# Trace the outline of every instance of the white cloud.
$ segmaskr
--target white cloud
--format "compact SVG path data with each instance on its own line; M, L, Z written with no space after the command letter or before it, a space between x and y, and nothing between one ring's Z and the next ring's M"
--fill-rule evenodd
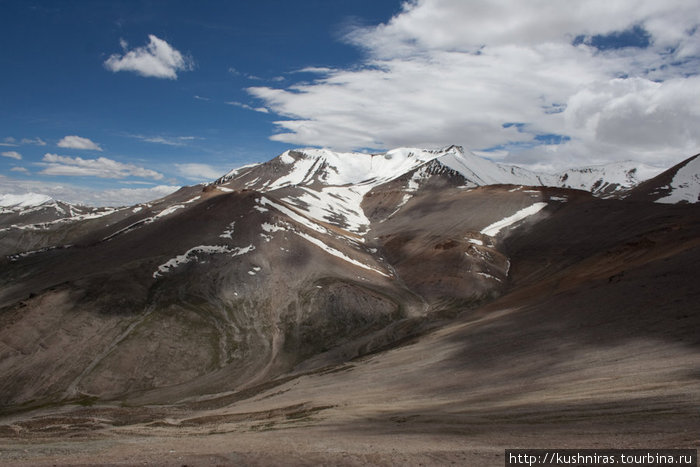
M214 180L222 176L227 171L221 170L206 164L194 163L187 163L185 164L175 164L178 171L184 178L194 181L209 181Z
M302 145L326 146L337 149L382 148L410 145L434 147L456 142L474 150L496 150L498 158L508 162L556 167L633 158L666 167L698 151L700 140L700 80L700 11L695 0L657 0L568 2L504 0L421 0L405 3L401 12L384 25L352 29L346 40L367 51L365 62L347 69L307 68L301 71L318 73L317 79L283 88L251 87L247 91L264 102L266 108L283 117L276 122L279 132L270 139ZM645 47L597 48L591 45L636 27L650 37ZM562 135L561 144L551 144L544 135Z
M242 103L237 101L228 101L230 102L226 102L226 104L234 106L241 108L258 112L263 113L269 113L268 109L264 107L253 107L247 104Z
M5 137L1 143L0 141L0 146L11 146L13 147L21 145L30 145L45 146L48 144L40 138L23 138L19 141L12 137Z
M48 144L40 138L24 138L19 142L24 145L31 144L29 145L45 146Z
M162 144L172 146L186 146L190 142L198 138L194 136L161 136L129 135L129 136L146 142L158 144Z
M119 188L103 190L91 189L64 183L58 184L29 180L19 180L0 175L0 193L15 194L25 194L31 192L41 193L56 199L72 203L96 206L123 206L146 202L168 195L180 188L179 186L159 185L146 188Z
M165 185L158 185L147 188L126 188L112 189L100 191L79 191L72 195L81 203L98 206L118 206L131 205L154 200L168 195L180 188L179 186Z
M126 53L126 42L120 39L120 44L125 51L124 55L116 54L111 55L104 63L105 67L113 72L124 71L130 71L135 72L145 77L151 77L171 79L177 79L177 72L192 70L194 61L189 57L184 55L165 41L153 35L149 35L149 43L145 46L136 48Z
M58 147L75 149L86 150L91 150L102 151L102 148L96 143L87 138L82 137L74 135L69 135L71 136L66 136L60 140L57 144Z
M133 177L149 178L159 180L163 178L163 175L155 171L131 164L126 164L103 157L96 159L85 159L78 157L69 157L48 153L44 155L42 165L46 167L39 173L46 175L75 176L93 176L101 178L108 178L117 179L134 176Z
M0 153L3 157L12 158L18 160L22 160L22 155L19 153L15 151L8 151Z
M19 172L28 174L29 172L26 168L22 167L13 167L9 170L15 172Z

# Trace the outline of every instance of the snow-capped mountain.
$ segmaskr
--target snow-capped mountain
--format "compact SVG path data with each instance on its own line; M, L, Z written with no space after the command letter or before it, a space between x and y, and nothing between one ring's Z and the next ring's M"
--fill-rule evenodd
M697 155L685 161L680 166L674 167L675 172L668 186L669 194L657 200L657 202L670 204L683 202L690 203L695 203L700 202L700 155Z
M37 250L68 243L82 234L90 223L94 223L99 219L119 212L119 209L104 207L92 207L73 204L55 200L45 194L29 193L24 195L10 194L0 195L0 255L5 255Z
M350 361L423 334L442 321L479 312L484 304L503 299L508 311L555 291L603 290L616 284L626 270L694 248L699 227L693 208L638 201L640 187L621 193L648 173L638 167L622 164L546 175L489 161L452 146L437 150L399 148L381 154L341 153L317 149L288 151L267 162L235 169L212 183L185 187L162 199L127 208L94 210L36 196L2 198L4 206L0 219L0 335L0 365L12 377L0 380L0 408L38 405L94 398L140 404L158 404L239 390ZM647 182L663 180L673 190L693 190L695 162L682 165ZM646 287L644 276L630 276ZM599 199L611 195L620 200Z
M700 153L685 160L664 172L640 184L631 191L631 198L638 200L650 200L660 203L666 204L689 203L696 203L700 202Z
M355 185L367 186L381 184L431 163L440 165L456 172L464 178L464 185L470 187L503 184L573 188L607 196L627 190L639 183L660 173L662 169L631 162L623 162L597 166L574 168L552 174L534 172L520 167L494 162L465 151L461 147L453 145L440 150L427 150L415 148L398 148L382 154L352 153L336 153L328 150L310 149L288 151L264 165L276 166L266 177L252 177L246 175L258 172L259 165L248 166L232 171L215 182L220 185L234 179L246 179L247 187L257 189L274 189L289 185L311 186L320 184L332 186Z
M217 180L213 185L222 189L254 190L262 192L284 190L283 201L305 215L318 221L332 223L356 234L364 234L370 225L361 205L367 194L376 187L399 179L403 181L396 188L404 192L398 209L409 200L430 174L441 172L452 174L456 183L465 188L493 185L510 185L572 188L591 192L600 197L622 197L630 189L641 181L656 174L659 170L648 166L632 163L618 163L601 166L572 169L555 174L536 173L523 168L497 163L477 156L453 145L439 150L428 150L413 148L399 148L380 154L356 153L338 153L323 149L308 149L287 151L271 161L234 170Z
M21 220L20 224L25 225L41 221L47 222L65 219L83 220L95 216L105 215L114 211L114 208L96 208L78 205L55 200L47 195L35 193L25 194L0 194L0 225L7 224L9 220ZM20 216L9 217L12 213Z
M0 208L2 208L2 212L7 210L16 211L25 208L38 206L52 201L52 199L45 195L34 193L29 193L25 194L4 194L0 195Z
M644 164L629 162L620 162L603 165L569 169L555 174L553 179L547 178L548 185L589 191L595 195L603 198L612 197L625 197L628 191L640 183L661 173L664 170Z

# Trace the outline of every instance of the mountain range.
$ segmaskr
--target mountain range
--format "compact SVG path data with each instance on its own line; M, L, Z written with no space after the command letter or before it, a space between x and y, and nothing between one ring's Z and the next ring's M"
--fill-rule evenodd
M537 426L559 447L578 440L595 447L614 433L627 443L697 444L698 340L697 276L700 253L700 154L663 172L640 164L622 163L542 174L480 158L454 145L438 150L399 148L381 154L341 153L318 149L290 150L265 163L238 168L210 183L185 187L164 198L135 206L100 208L70 205L38 194L0 196L0 392L0 436L11 440L99 436L114 440L155 433L164 440L209 434L207 452L224 452L212 442L227 433L247 433L251 442L265 442L267 429L301 439L306 457L288 458L286 447L259 458L239 452L245 462L338 462L332 454L319 454L304 438L337 429L328 440L355 439L344 452L356 453L360 442L348 433L397 434L399 439L418 438L412 461L432 458L425 436L438 436L445 462L467 459L486 465L494 461L491 447L527 443L530 427ZM385 443L379 442L377 462L398 462ZM201 463L204 450L191 446L188 456Z

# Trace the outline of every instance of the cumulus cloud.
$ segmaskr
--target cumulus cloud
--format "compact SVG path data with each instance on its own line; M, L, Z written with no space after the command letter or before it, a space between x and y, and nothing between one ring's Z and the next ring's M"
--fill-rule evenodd
M194 67L192 58L182 54L165 41L153 35L149 35L149 43L145 46L139 47L127 52L125 48L129 45L121 39L120 44L125 51L124 55L118 54L112 54L104 63L105 67L113 72L124 71L131 71L145 77L152 77L168 79L177 79L177 73L181 71L189 71Z
M71 136L66 136L60 140L57 144L58 147L74 149L87 150L91 150L102 151L102 148L96 143L87 138L82 137L74 135L69 135Z
M11 168L10 171L23 173L28 174L29 172L26 168L17 166Z
M184 164L175 164L176 167L181 176L189 180L201 182L204 181L210 181L218 178L224 174L225 170L218 169L207 164L193 163L188 163Z
M95 159L85 159L78 157L69 157L48 153L43 156L41 165L46 166L40 173L46 175L73 176L92 176L102 178L119 179L129 177L135 177L148 178L156 180L163 179L163 175L155 171L131 164L125 164L108 158L102 157Z
M19 153L15 151L7 151L0 153L3 157L5 157L10 158L18 160L22 160L22 155Z
M282 88L262 86L247 89L251 95L263 101L267 109L281 116L273 140L302 145L326 146L337 149L386 148L407 145L435 147L455 142L507 162L554 167L628 159L666 166L697 152L700 141L700 80L700 10L694 0L641 1L601 0L573 3L567 2L503 0L421 0L404 3L402 11L385 24L352 29L345 39L367 53L363 63L347 68L307 68L302 71L317 73L316 79Z

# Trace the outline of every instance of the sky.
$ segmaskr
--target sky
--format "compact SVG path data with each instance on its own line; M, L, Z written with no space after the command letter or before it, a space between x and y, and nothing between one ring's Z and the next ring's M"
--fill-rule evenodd
M65 201L97 205L123 205L159 198L180 186L210 181L240 165L269 160L285 150L300 147L323 147L340 151L381 151L401 146L433 148L457 144L486 158L542 171L631 160L665 169L700 151L700 3L696 0L596 0L573 2L534 0L298 0L218 1L0 0L0 193L40 192Z

